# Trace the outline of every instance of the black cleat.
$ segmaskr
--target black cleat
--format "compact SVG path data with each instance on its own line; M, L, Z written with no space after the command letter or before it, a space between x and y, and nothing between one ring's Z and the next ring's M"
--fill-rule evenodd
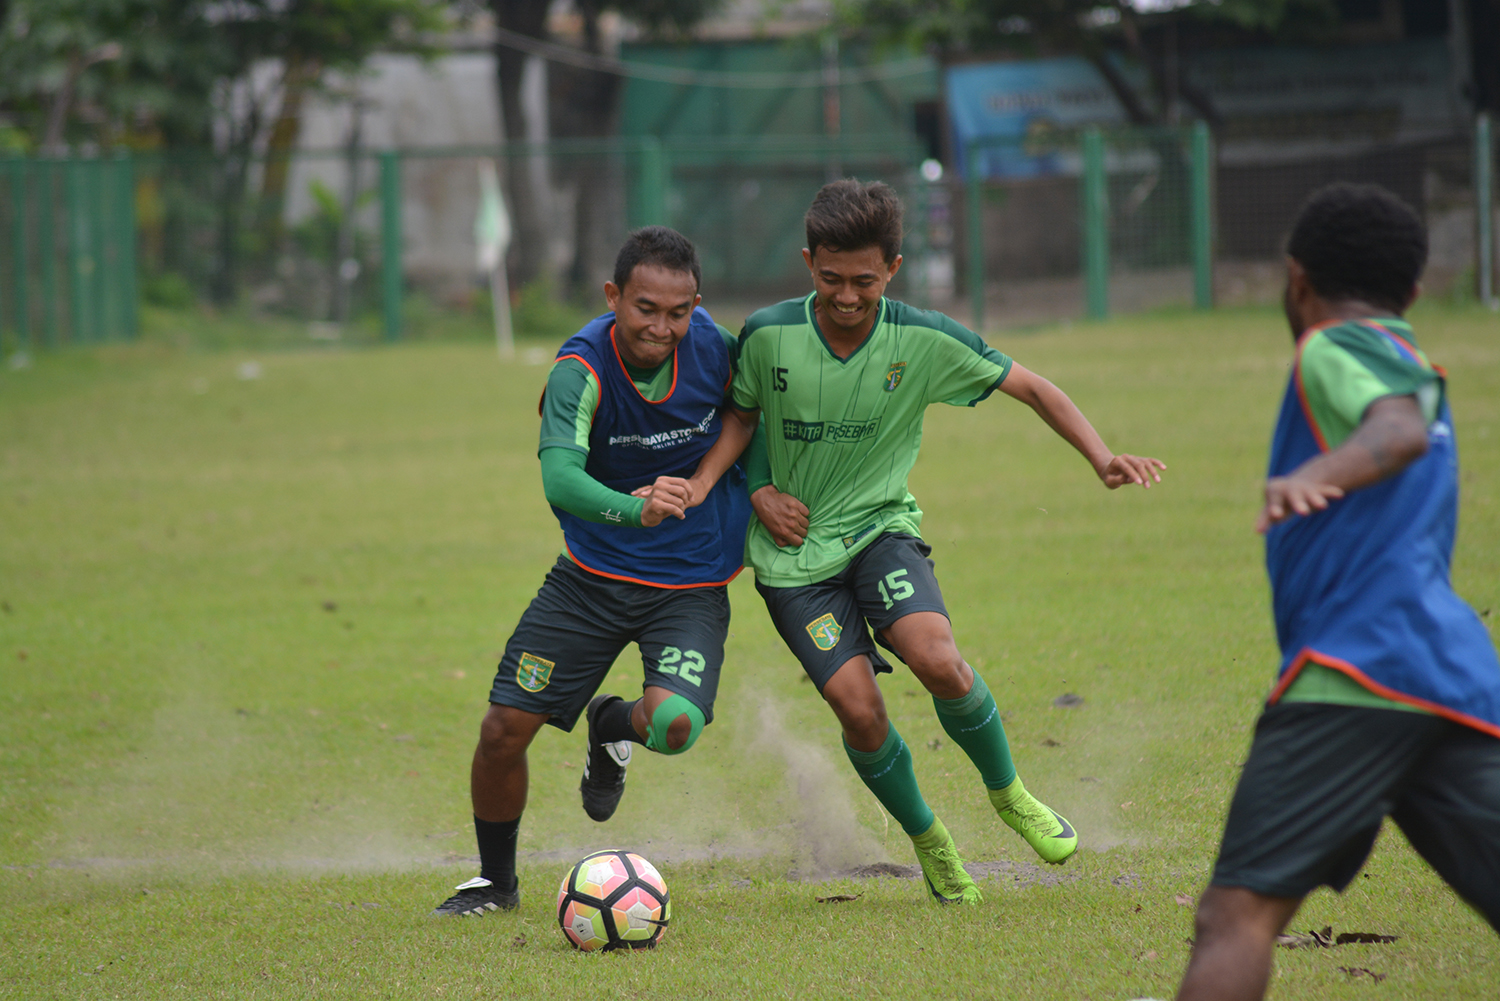
M431 914L435 917L459 917L472 915L481 916L490 911L517 909L520 900L519 885L508 892L499 890L491 881L483 877L476 877L455 888L459 891L438 906Z
M580 786L584 811L594 820L599 822L608 821L615 811L624 791L626 770L630 761L632 750L630 741L600 742L595 737L595 722L599 712L607 705L620 699L617 695L599 695L588 704L586 716L588 727L588 750Z

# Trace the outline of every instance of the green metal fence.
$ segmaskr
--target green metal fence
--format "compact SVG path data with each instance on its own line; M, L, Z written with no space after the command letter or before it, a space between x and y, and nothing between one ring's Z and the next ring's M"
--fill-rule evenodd
M1319 162L1257 163L1224 161L1206 129L1084 131L1007 141L1016 156L1049 158L1050 168L1033 177L988 180L978 170L983 154L1006 143L973 143L963 180L942 179L922 147L892 141L794 136L663 141L649 136L489 147L300 153L283 159L159 154L0 159L0 350L86 344L137 336L141 302L302 323L310 336L393 341L423 332L434 316L487 314L489 285L476 271L473 239L480 163L533 167L548 192L545 245L515 245L510 261L550 261L550 284L512 288L512 295L567 304L567 318L596 309L617 248L630 228L659 221L683 231L700 247L705 300L731 317L809 287L801 257L803 212L820 185L837 175L894 184L907 206L906 262L891 293L917 305L946 310L979 331L1075 316L1096 317L1169 303L1209 308L1218 296L1245 302L1225 275L1264 271L1260 301L1274 282L1283 231L1306 192L1331 179L1376 180L1410 199L1446 234L1473 227L1470 250L1449 251L1449 285L1494 301L1494 135L1483 116L1470 137Z
M997 245L1013 230L1031 233L1012 213L1007 226L990 221L986 205L1018 201L1034 204L1031 223L1034 227L1067 227L1069 214L1077 221L1077 258L1054 261L1049 269L1034 258L1026 262L1029 278L1039 269L1056 277L1078 276L1084 315L1100 320L1110 313L1111 286L1145 274L1178 271L1189 277L1182 295L1200 308L1211 307L1214 232L1212 139L1202 124L1179 130L1087 130L1026 140L1004 139L974 141L968 146L965 176L966 268L971 323L982 331L993 314L988 304L995 281L1005 277L1007 263L996 260ZM1001 149L1012 163L1024 158L1048 158L1056 167L1052 175L1020 181L986 180L981 172L986 151ZM1044 190L1073 189L1071 212L1063 216L1042 198L1027 198Z
M133 161L127 156L108 157L13 159L0 162L0 224L8 233L8 253L0 274L0 330L9 330L15 343L50 347L64 343L90 343L135 337L137 324L135 180Z

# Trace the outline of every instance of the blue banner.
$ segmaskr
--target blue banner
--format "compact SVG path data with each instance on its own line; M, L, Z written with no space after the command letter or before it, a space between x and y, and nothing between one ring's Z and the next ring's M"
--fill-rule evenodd
M946 71L946 96L959 172L966 173L968 148L975 139L1008 140L1002 145L986 148L981 153L981 175L988 177L1027 177L1076 172L1077 157L1046 151L1045 137L1049 132L1074 129L1087 124L1116 124L1124 121L1124 113L1112 90L1097 69L1084 58L1074 57L1030 61L963 65Z

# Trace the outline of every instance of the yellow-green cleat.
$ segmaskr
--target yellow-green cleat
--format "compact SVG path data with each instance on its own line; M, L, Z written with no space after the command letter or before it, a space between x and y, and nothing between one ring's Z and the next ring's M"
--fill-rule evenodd
M1078 836L1069 822L1025 790L1019 777L1010 786L1000 790L989 790L989 797L1001 819L1027 842L1046 863L1061 864L1078 849Z
M932 825L926 832L911 839L929 891L939 903L977 905L982 899L982 894L962 865L963 860L958 853L952 839L940 819L935 817Z

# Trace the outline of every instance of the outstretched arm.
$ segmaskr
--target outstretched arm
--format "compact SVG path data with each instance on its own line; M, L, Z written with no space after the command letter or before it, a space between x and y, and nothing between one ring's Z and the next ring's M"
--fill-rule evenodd
M1356 430L1339 447L1310 459L1287 476L1268 479L1265 489L1265 504L1257 518L1255 530L1264 534L1271 526L1297 515L1305 516L1327 508L1330 500L1395 475L1428 452L1427 422L1414 395L1383 397L1370 404Z
M1161 482L1159 471L1167 467L1158 459L1111 452L1088 421L1066 394L1048 380L1013 362L1011 370L1000 385L1001 391L1031 407L1058 435L1075 447L1090 463L1105 486L1112 490L1131 482L1149 489L1152 481Z

